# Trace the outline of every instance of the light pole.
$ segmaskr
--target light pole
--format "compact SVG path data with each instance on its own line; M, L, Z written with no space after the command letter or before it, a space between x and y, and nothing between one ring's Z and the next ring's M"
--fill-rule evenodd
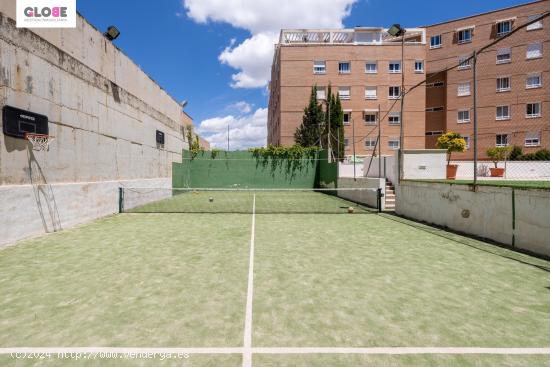
M328 119L327 117L327 125L328 129L327 142L328 155L329 163L333 162L332 161L332 157L331 140L331 135L330 116L330 102L326 99L324 100L323 100L326 105Z
M393 24L388 30L389 34L394 37L401 37L401 75L402 73L401 82L401 93L400 118L400 127L399 150L399 173L398 182L400 182L403 177L403 156L404 134L404 107L405 85L405 78L404 55L404 50L405 36L406 30L399 25L401 24Z

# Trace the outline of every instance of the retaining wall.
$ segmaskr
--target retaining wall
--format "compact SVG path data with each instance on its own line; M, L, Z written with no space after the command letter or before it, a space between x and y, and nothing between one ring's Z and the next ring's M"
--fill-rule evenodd
M356 178L355 180L352 178L341 178L338 179L338 188L368 188L374 190L342 190L336 191L339 197L369 206L377 209L378 202L376 189L381 188L382 190L382 194L385 195L385 178ZM382 206L381 210L385 210L385 203L382 197L381 204Z
M1 247L26 237L57 231L107 215L118 213L119 207L119 193L118 188L122 186L133 187L139 187L166 188L158 191L167 197L171 195L171 183L169 178L155 179L128 180L116 181L84 182L64 184L62 183L33 185L6 185L0 186L0 217L2 221L0 228L0 247Z
M550 191L530 189L516 189L504 187L479 186L475 192L467 185L406 181L402 181L401 185L396 186L396 213L403 216L417 220L450 228L450 229L492 240L510 246L542 255L550 256Z

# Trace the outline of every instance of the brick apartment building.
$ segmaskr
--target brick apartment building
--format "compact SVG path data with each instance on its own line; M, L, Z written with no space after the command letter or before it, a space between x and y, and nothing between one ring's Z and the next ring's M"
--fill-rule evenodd
M425 27L406 29L404 52L404 65L401 65L401 38L391 37L384 28L363 27L335 30L282 30L275 51L271 77L268 122L268 145L292 145L313 85L318 86L318 99L322 102L326 95L326 87L330 84L334 93L338 93L343 105L347 156L352 154L354 140L356 155L371 155L380 132L382 154L392 154L399 146L399 133L401 120L399 95L401 82L401 71L405 71L405 90L429 77L426 83L407 94L404 107L404 148L434 148L437 137L447 131L457 131L470 140L472 135L472 67L464 62L461 67L441 72L471 55L473 51L495 40L521 25L550 10L550 0L544 0ZM477 65L478 85L478 125L480 154L489 146L512 144L523 146L526 152L543 147L550 147L550 123L544 111L548 111L550 99L547 85L541 82L548 79L549 52L542 52L548 47L550 27L544 27L542 20L494 45L479 56ZM456 158L464 159L472 158L472 148Z

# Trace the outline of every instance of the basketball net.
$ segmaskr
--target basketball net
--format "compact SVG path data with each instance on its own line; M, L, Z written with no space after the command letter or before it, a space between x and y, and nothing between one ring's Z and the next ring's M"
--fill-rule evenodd
M46 151L50 148L49 147L50 142L55 138L52 136L47 135L43 134L40 134L26 133L25 136L26 139L31 142L32 146L33 146L33 150L38 151Z

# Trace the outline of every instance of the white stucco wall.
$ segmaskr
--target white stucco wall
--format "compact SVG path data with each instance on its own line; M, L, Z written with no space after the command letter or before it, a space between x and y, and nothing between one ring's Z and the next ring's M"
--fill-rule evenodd
M550 191L514 189L515 205L515 230L513 229L514 211L512 188L484 186L479 186L476 192L472 191L468 185L452 185L441 183L413 182L403 181L401 185L396 186L396 214L417 220L446 227L454 230L493 240L508 245L550 257Z
M446 150L434 149L419 149L417 150L404 150L404 155L403 178L406 179L446 179L446 170L447 160Z
M512 179L516 180L527 179L531 179L550 180L550 162L546 161L510 161L506 162L498 162L498 168L505 168L505 179ZM473 161L452 161L452 164L458 164L457 177L459 179L472 179L474 175L474 165ZM486 166L488 169L494 167L494 163L489 161L480 161L478 164L478 173L480 165ZM483 176L478 178L483 179Z

